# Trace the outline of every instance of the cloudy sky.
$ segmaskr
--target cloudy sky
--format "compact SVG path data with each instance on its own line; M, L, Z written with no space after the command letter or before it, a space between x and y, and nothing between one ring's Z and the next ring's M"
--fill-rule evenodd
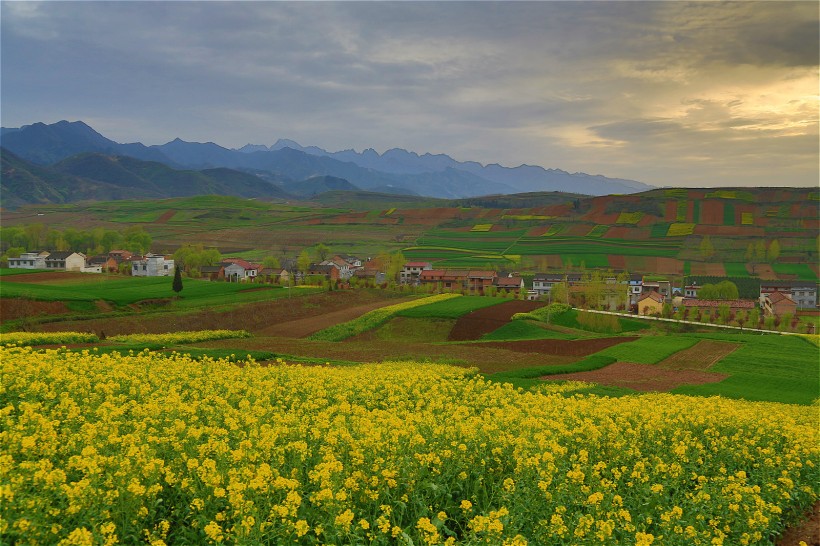
M161 144L175 138L238 147L248 143L269 145L283 137L330 150L399 147L419 152L446 153L457 159L514 166L524 163L632 179L656 185L709 186L818 186L818 2L810 2L219 2L23 2L0 2L2 72L0 81L2 126L17 127L39 121L82 120L115 141Z

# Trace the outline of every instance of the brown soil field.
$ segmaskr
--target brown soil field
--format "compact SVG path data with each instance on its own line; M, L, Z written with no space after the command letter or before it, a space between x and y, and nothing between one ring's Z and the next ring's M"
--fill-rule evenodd
M627 270L626 261L626 257L622 255L615 255L609 254L607 258L609 266L614 270L619 271Z
M799 524L786 529L783 534L776 542L776 546L796 546L804 541L809 546L820 546L820 500L814 504L814 505L804 516L804 520Z
M677 222L677 200L668 200L665 204L665 209L664 222Z
M630 388L639 391L647 392L654 391L668 391L683 385L721 382L728 375L692 370L673 370L660 368L656 366L623 362L617 362L600 370L567 374L541 376L541 379L552 380L573 380L586 381L606 385Z
M507 302L474 311L459 318L449 335L449 341L462 341L477 340L482 336L495 330L507 323L515 313L529 312L542 307L543 303L531 301L512 300Z
M778 278L776 273L773 269L771 265L767 264L755 264L754 269L755 273L762 279L767 279L774 280ZM748 263L746 267L750 274L752 273L752 265Z
M525 236L530 237L539 237L543 235L548 231L550 226L549 225L545 226L540 226L532 228L525 233Z
M736 343L704 340L687 349L677 352L659 363L656 366L663 369L674 370L707 370L716 363L736 350L740 345Z
M593 227L588 224L573 224L569 229L562 234L563 236L567 236L582 237L586 236Z
M646 240L649 236L649 231L646 229L640 229L630 226L612 226L607 232L604 237L607 238L611 238L631 240Z
M719 200L706 200L701 202L700 211L700 223L712 225L723 226L724 202Z
M724 265L721 263L714 263L694 262L690 262L692 276L693 275L716 276L722 277L726 275Z
M402 300L393 297L389 297L376 290L327 292L290 299L286 298L248 304L231 310L201 310L188 313L164 312L142 314L138 313L130 316L60 322L37 325L36 329L43 331L66 331L103 332L108 336L121 334L144 333L157 333L209 329L244 329L255 334L264 332L268 335L276 335L277 327L305 319L314 320L318 329L324 328L322 316L329 313L342 312L342 316L352 309L392 304ZM298 334L307 330L310 326L297 324L290 327L292 332Z
M653 258L649 257L647 260L647 266L649 270L659 274L683 275L684 262L678 259L674 258L659 257Z
M171 209L162 214L156 221L155 219L155 223L160 224L164 224L168 222L176 213L177 211L173 209Z
M580 340L555 340L551 339L498 342L489 342L479 343L483 346L495 347L522 353L528 353L547 354L561 356L583 357L600 351L614 345L638 339L637 337L611 337L609 338L592 338Z
M33 283L53 283L54 281L69 280L75 280L85 275L77 272L53 271L47 271L49 272L28 273L8 276L2 278L10 282Z
M694 235L727 236L760 237L764 236L764 231L762 228L753 226L733 226L711 225L696 225L694 231Z
M50 302L31 300L26 300L15 298L0 298L0 322L5 321L29 317L48 315L56 315L68 313L70 311L63 302Z

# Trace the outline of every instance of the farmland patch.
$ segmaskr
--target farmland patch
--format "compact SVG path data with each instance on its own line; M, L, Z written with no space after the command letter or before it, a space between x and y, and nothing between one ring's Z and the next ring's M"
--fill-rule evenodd
M509 322L512 316L517 313L528 312L538 308L543 307L543 303L530 301L512 300L494 306L474 311L461 317L450 332L449 341L456 341L476 340Z
M667 392L684 385L695 385L720 382L729 376L721 374L691 370L678 370L662 369L655 366L625 362L617 362L599 370L558 375L545 375L540 379L549 380L573 380L596 383L631 389L644 392Z
M658 363L659 367L666 369L681 370L685 369L692 370L707 370L723 358L735 351L740 345L736 343L708 340L701 340L691 347L680 351L666 358Z

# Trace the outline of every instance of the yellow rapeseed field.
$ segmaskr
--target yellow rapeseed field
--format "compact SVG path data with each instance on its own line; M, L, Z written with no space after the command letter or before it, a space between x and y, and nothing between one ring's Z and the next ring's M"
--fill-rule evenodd
M657 394L623 398L565 397L559 392L525 392L483 379L471 370L432 364L390 363L345 367L260 366L252 361L241 367L224 361L142 353L127 356L10 347L0 348L3 379L0 394L0 542L23 544L489 544L493 545L556 544L719 545L768 544L790 516L818 499L818 408Z

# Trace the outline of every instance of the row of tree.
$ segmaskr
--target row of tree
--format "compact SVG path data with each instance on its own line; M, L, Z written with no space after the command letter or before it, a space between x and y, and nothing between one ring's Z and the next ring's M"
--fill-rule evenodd
M18 257L22 252L40 250L81 252L89 256L107 253L115 249L125 250L138 254L143 254L149 251L153 238L140 226L130 226L120 231L99 227L86 230L81 230L70 227L62 230L52 228L40 223L19 226L11 226L0 228L0 250L6 258Z

